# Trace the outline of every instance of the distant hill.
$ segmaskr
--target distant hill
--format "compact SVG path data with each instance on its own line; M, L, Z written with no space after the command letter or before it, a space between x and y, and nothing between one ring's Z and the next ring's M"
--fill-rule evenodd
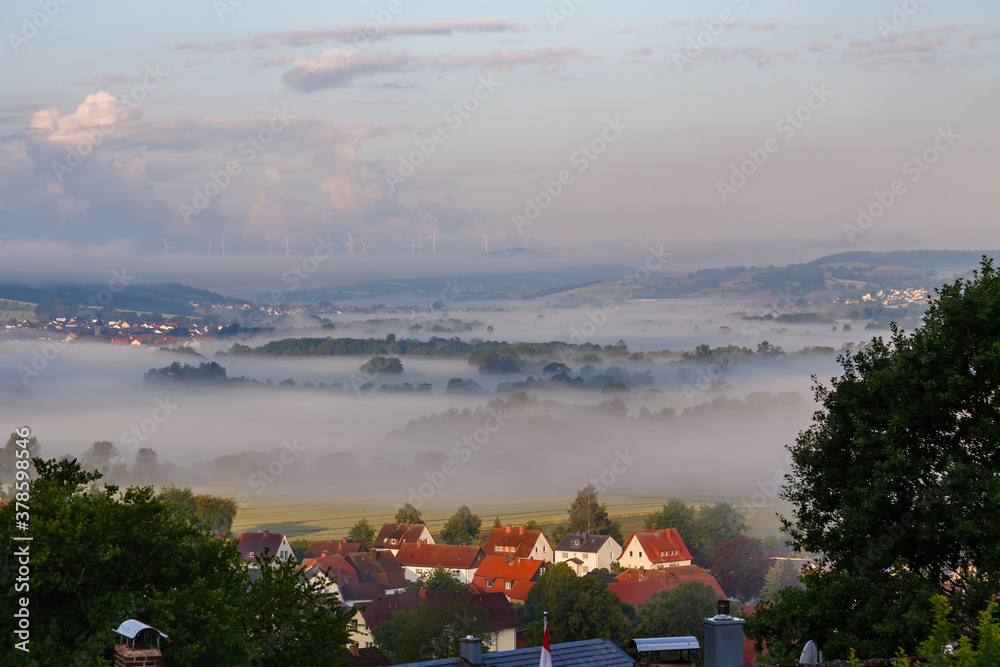
M984 254L996 260L1000 255L1000 250L911 250L907 251L874 252L868 251L849 251L821 257L809 263L813 265L825 265L835 263L846 263L855 262L916 268L946 268L977 265Z
M71 285L63 284L35 287L13 284L0 284L0 298L39 304L52 299L64 300L74 305L109 305L118 310L154 312L181 315L188 315L195 312L189 301L234 302L243 302L235 299L229 299L217 293L176 283L165 283L154 285L129 285L118 293L113 293L113 299L108 303L98 302L99 294L108 289L108 285Z

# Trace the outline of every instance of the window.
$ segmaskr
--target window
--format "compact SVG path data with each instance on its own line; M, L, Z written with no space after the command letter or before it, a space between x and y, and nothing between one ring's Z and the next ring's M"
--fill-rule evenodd
M633 557L633 551L630 550L629 553L629 557Z
M640 550L638 553L638 557L641 558L642 558L642 553Z
M486 584L486 585L488 588L492 588L494 585L494 579L487 579Z
M390 541L392 545L395 545L396 543L396 539L394 538L393 537Z
M253 558L254 557L254 553L255 552L251 551L247 553L249 558Z
M512 582L508 581L506 582L505 583L505 589L509 590L512 589Z

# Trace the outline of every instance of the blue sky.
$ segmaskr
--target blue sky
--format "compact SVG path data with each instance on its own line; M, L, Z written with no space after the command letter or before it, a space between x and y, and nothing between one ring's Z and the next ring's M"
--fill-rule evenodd
M441 256L476 257L488 234L490 250L527 246L547 255L616 258L657 243L710 265L803 260L844 249L1000 248L994 207L1000 92L1000 8L994 3L965 1L808 3L746 0L709 2L361 2L341 3L189 0L181 3L60 0L5 0L0 12L0 234L0 254L28 249L88 253L111 247L135 254L205 255L224 235L230 256L278 253L287 234L294 252L307 252L318 236L363 239L374 256L407 255L411 239L425 239L437 228ZM908 174L906 163L925 153L935 161ZM357 41L356 28L367 24L375 39Z

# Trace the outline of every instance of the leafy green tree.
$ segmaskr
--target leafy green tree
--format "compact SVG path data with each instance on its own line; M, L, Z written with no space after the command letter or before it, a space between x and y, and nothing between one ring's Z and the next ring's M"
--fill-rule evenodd
M921 326L909 335L893 326L889 342L876 337L867 348L838 358L844 371L828 387L817 382L814 395L821 406L811 426L791 445L792 471L781 496L793 505L793 518L782 521L796 550L820 554L816 567L803 568L804 590L787 589L776 603L759 605L748 629L759 643L783 643L791 654L807 637L816 640L829 658L843 658L851 647L864 655L892 655L899 647L910 654L932 629L932 598L949 594L959 627L971 627L1000 585L1000 522L984 519L1000 515L1000 276L986 257L972 277L943 286L930 301ZM799 632L785 636L782 629L794 618Z
M358 369L365 374L379 374L383 373L390 374L399 374L403 372L403 366L401 361L395 357L389 357L378 355L370 359Z
M621 600L609 590L603 578L594 576L578 576L564 563L556 563L538 579L528 594L521 617L528 625L526 643L530 646L541 645L542 638L543 612L548 611L550 642L555 643L597 638L610 640L622 647L631 639L631 620L635 615L635 608Z
M497 515L492 525L491 529L496 529L503 528L503 524L501 522L499 515Z
M215 539L201 526L182 517L149 487L121 490L110 484L92 493L87 486L101 477L75 462L35 459L39 477L30 483L30 593L15 590L18 558L10 548L0 557L0 613L11 619L23 595L29 595L32 621L29 654L14 648L16 636L7 632L0 640L0 665L111 665L116 636L110 631L126 618L137 618L169 634L162 644L172 665L246 664L276 665L295 655L301 664L347 664L348 617L337 600L302 582L291 564L265 568L260 582L253 584L234 541ZM25 532L15 523L15 505L0 507L0 539L6 544L21 544L12 538Z
M647 517L644 523L644 529L656 530L672 528L678 531L685 543L690 547L693 543L696 535L697 525L694 507L687 505L681 498L669 498L661 510L654 512Z
M450 590L462 594L470 592L469 585L462 582L449 571L439 564L430 571L420 575L416 581L408 582L406 591L410 592L414 592L418 591L422 588L428 591Z
M774 559L772 565L765 576L765 582L760 594L761 599L772 602L777 601L780 593L787 588L801 588L802 584L798 577L800 569L789 559Z
M451 658L459 654L459 640L470 634L484 639L484 644L493 635L486 617L476 613L476 608L467 600L458 598L446 605L422 604L413 612L397 611L388 619L371 630L376 645L395 663L411 662L436 659Z
M541 525L537 521L532 519L525 523L525 530L541 530Z
M701 505L698 511L696 519L696 545L698 549L704 556L698 564L704 567L710 567L714 553L719 544L740 535L746 531L745 513L727 502L717 502L711 505Z
M408 501L404 506L397 510L395 517L395 522L404 523L408 521L415 524L422 524L423 520L421 514L417 508L410 503Z
M196 516L198 521L211 530L217 530L223 533L229 533L238 511L238 505L233 500L216 496L203 494L195 496Z
M300 562L304 558L306 553L309 549L311 543L308 538L289 539L289 545L292 549L296 559Z
M463 505L448 520L442 528L441 537L447 544L455 544L470 543L478 539L482 521L477 515L473 514L468 506Z
M704 646L704 633L703 618L715 616L718 596L712 587L696 582L687 582L667 590L657 592L644 604L637 609L635 621L635 637L668 637L697 636L700 645ZM705 661L700 653L696 657L696 664L703 665Z
M771 565L770 559L766 557L761 539L742 536L737 536L721 543L715 550L711 572L727 595L746 602L758 596L765 582L766 575Z
M367 518L363 518L355 523L349 531L347 537L350 539L360 539L368 548L372 545L376 536L376 532L374 528Z
M138 449L131 473L131 478L134 483L141 485L146 485L155 484L159 479L159 474L160 466L157 453L151 448L146 447Z
M591 483L579 491L569 510L568 532L585 532L593 534L609 535L620 544L624 543L620 522L613 521L609 518L606 504L600 503L598 499L598 493L595 484Z
M21 439L15 430L10 436L4 448L0 453L0 484L15 482L16 464L18 457L18 451L22 451L26 448L29 453L27 457L29 461L40 456L41 446L36 436L29 436L25 448L17 444ZM33 462L28 467L29 474L34 477L36 473Z
M113 467L120 462L122 458L116 446L111 441L98 441L93 443L91 447L83 453L82 461L82 465L84 469L101 473L102 477L107 477Z

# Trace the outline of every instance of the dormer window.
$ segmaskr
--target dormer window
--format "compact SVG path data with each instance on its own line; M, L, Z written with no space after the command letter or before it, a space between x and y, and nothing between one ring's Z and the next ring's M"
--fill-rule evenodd
M397 541L395 538L391 538L390 541L391 544L394 545L398 542Z

